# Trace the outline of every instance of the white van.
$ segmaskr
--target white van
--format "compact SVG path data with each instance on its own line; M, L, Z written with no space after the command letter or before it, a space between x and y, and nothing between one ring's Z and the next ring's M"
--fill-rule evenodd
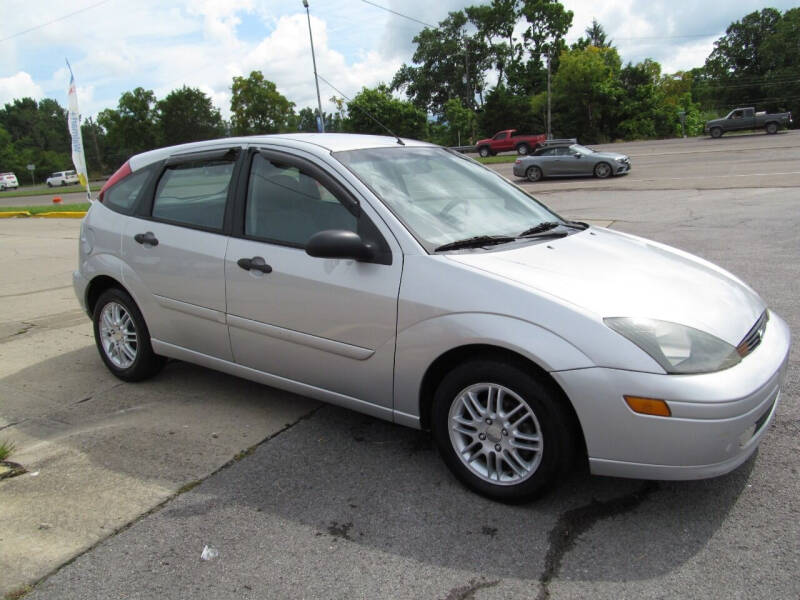
M4 173L0 173L0 190L13 189L18 189L18 181L15 174L11 172L6 172Z
M63 186L75 184L79 184L79 179L76 171L72 170L66 171L52 173L46 180L48 187L53 187L57 185Z

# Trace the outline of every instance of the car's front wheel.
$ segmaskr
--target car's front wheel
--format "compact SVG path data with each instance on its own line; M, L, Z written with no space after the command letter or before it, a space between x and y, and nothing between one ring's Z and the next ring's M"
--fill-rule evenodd
M139 381L155 375L164 365L165 359L155 354L152 349L149 332L143 317L136 304L127 292L117 288L112 288L102 293L94 308L93 315L94 334L97 347L103 361L111 372L117 377L126 381Z
M507 502L519 502L531 499L548 490L571 463L573 451L573 436L570 417L563 403L564 399L550 384L521 366L493 360L474 360L460 365L444 377L435 394L432 418L433 434L445 462L459 480L474 491L496 500Z
M480 156L485 158L489 156L491 153L489 148L485 146L482 146L478 151Z
M539 167L535 166L530 166L526 171L526 177L529 181L534 182L539 181L542 177L542 171Z
M596 165L594 169L594 174L597 178L601 178L601 179L609 177L612 173L612 170L609 164L603 162Z
M767 124L765 129L767 134L776 134L778 130L778 126L777 123L771 122Z
M711 137L717 139L721 137L723 133L723 130L719 127L713 127L710 131Z
M530 149L529 145L525 143L520 143L516 148L518 154L521 155L525 155L529 154L530 150Z

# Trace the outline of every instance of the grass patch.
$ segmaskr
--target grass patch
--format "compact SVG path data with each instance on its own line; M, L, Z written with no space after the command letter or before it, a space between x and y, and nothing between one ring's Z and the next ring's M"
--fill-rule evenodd
M76 212L87 211L91 205L88 201L83 203L65 204L55 204L36 206L0 207L0 212L10 212L27 211L32 214L36 214L50 212Z
M501 156L477 157L476 156L476 160L481 163L486 164L514 163L518 156L516 155L503 155Z
M0 461L4 460L10 456L14 452L15 448L15 444L10 441L0 441Z
M0 198L37 196L48 195L58 196L64 194L85 192L85 188L77 185L69 186L49 188L25 189L19 189L0 192ZM102 184L90 185L91 192L97 192L102 188Z

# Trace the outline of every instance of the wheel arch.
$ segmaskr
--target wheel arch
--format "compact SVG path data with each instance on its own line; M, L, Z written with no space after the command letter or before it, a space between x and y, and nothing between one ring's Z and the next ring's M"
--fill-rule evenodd
M576 455L586 460L587 455L586 444L578 416L569 398L557 381L546 370L529 358L509 349L489 344L469 344L450 349L443 353L432 362L423 376L419 393L419 412L421 429L430 431L434 394L439 384L448 372L458 364L473 359L493 360L515 365L524 371L535 373L540 380L546 383L567 409L571 419L576 441Z
M90 316L93 314L96 303L100 296L107 290L113 288L118 288L132 296L129 290L117 279L108 275L98 275L91 280L87 286L85 294L85 306Z

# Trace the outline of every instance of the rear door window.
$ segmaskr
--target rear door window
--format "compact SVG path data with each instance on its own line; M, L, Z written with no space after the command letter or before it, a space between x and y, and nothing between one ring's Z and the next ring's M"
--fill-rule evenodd
M235 162L231 160L214 160L202 161L198 160L167 167L158 182L152 208L152 218L176 224L196 227L216 231L222 231L226 205Z

